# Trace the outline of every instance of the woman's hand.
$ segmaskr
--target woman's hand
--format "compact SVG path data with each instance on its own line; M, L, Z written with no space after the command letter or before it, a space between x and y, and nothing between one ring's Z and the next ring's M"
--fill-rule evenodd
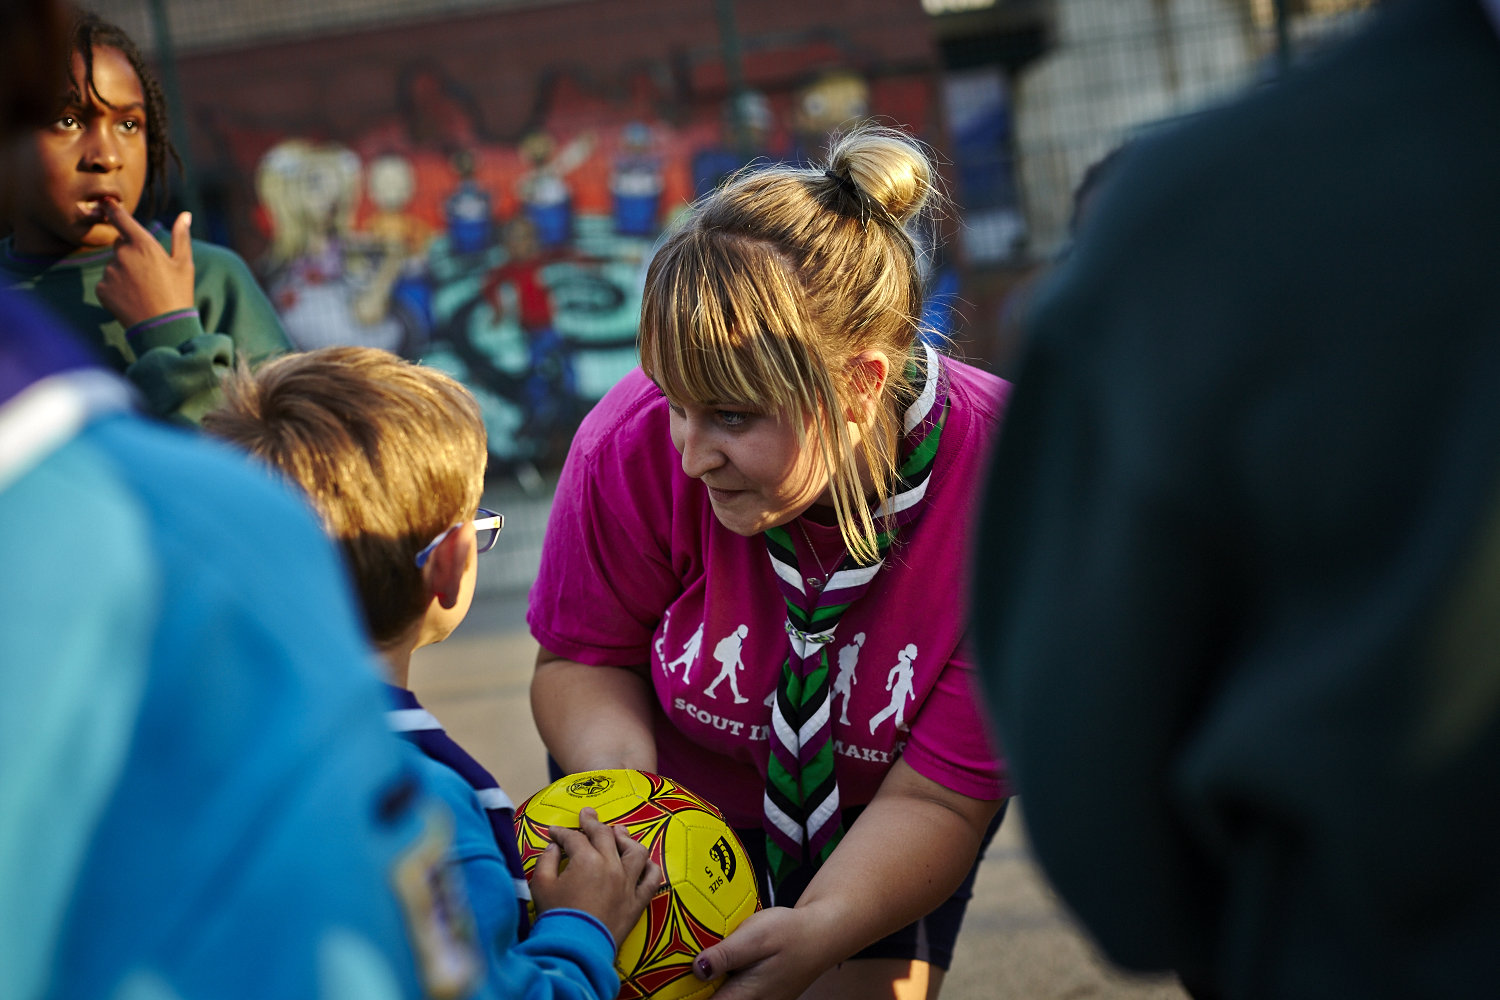
M705 979L732 972L715 1000L777 1000L799 996L812 982L859 950L930 912L951 896L975 862L985 830L1001 803L960 796L923 776L899 759L883 779L880 789L792 908L774 907L751 916L727 938L701 953L694 970Z
M553 840L536 864L530 884L538 913L557 908L577 909L597 917L611 931L617 950L662 882L662 870L649 856L645 847L630 837L623 828L601 824L594 809L585 809L580 812L580 828L550 827ZM567 865L561 864L566 853Z
M818 914L814 908L770 907L751 915L724 940L700 953L694 964L694 975L705 981L733 972L715 994L715 1000L789 1000L797 997L833 964L827 953L827 934L818 927Z
M149 319L171 312L194 308L194 285L195 273L190 234L191 215L185 212L179 215L173 226L172 251L169 255L152 233L112 199L102 203L110 221L120 234L113 257L96 286L98 300L127 329Z

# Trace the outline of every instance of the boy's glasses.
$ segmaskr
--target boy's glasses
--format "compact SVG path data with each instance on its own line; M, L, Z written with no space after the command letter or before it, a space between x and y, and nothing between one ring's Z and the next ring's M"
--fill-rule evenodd
M481 507L476 509L476 516L473 523L476 533L476 553L484 553L493 548L504 525L504 515ZM464 522L460 522L451 526L437 536L415 555L415 563L417 567L422 568L437 546L453 531L461 527Z

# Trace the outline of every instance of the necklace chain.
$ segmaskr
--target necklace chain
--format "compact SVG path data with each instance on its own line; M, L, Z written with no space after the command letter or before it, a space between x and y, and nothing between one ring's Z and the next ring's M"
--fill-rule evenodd
M797 524L817 567L819 573L818 577L806 577L808 585L820 590L827 584L830 575L825 569L810 536L799 517Z

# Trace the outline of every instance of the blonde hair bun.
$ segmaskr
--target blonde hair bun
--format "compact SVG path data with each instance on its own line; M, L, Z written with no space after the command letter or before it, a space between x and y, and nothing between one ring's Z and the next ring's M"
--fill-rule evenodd
M860 195L882 209L893 219L904 226L919 216L936 194L936 174L930 158L918 142L899 130L871 124L834 139L829 146L829 170L842 184L845 178L857 188Z

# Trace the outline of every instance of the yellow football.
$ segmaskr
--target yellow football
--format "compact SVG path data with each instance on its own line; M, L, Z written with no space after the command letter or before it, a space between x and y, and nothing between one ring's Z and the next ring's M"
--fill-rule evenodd
M754 870L737 835L714 806L666 777L637 770L599 770L566 776L534 794L519 806L515 815L516 834L525 873L529 879L540 856L550 842L548 826L577 827L581 808L594 808L602 823L620 825L647 849L664 874L664 881L640 920L620 946L616 965L622 982L620 1000L701 1000L714 992L723 978L704 983L692 974L692 961L698 952L722 939L761 906Z

